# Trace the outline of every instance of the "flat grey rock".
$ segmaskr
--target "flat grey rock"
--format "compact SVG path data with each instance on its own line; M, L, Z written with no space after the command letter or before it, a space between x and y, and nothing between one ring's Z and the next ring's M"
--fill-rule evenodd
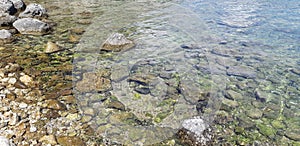
M28 34L39 35L48 33L49 29L50 31L50 26L48 24L37 19L31 18L23 18L14 22L13 25L21 34Z

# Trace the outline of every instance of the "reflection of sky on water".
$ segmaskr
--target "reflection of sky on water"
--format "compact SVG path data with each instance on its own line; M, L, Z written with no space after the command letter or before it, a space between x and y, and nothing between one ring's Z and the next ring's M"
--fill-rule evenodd
M184 1L184 5L190 8L195 12L209 24L210 28L221 34L225 39L231 38L235 40L241 40L245 39L253 41L257 41L268 44L270 45L288 49L299 50L300 30L300 0L270 0L272 1L264 0L259 1L253 0L215 0L214 2L203 0L192 1Z

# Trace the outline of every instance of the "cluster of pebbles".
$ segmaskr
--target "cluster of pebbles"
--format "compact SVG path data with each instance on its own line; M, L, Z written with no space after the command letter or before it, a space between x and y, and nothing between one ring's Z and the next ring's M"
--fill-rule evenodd
M46 94L39 90L37 81L31 76L24 73L19 65L10 63L0 68L0 140L1 146L26 145L85 145L85 143L80 136L82 134L86 134L87 126L81 123L81 118L79 113L74 106L76 100L73 97L70 90L63 90L59 93L55 94Z
M48 16L46 9L42 6L40 4L32 3L26 6L24 2L21 0L1 0L0 3L0 25L2 28L0 31L0 44L12 42L14 39L13 34L17 33L18 32L22 34L29 34L38 35L48 33L51 27L48 23L44 22L45 20Z

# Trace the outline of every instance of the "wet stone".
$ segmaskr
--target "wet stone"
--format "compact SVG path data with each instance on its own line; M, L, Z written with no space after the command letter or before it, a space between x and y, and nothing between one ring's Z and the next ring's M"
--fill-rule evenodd
M62 137L57 137L57 141L59 145L60 144L62 146L71 146L69 145L74 146L84 146L86 145L82 139L78 137L70 136L60 136Z
M82 80L77 82L75 87L78 91L83 92L104 92L110 90L112 86L111 87L111 83L110 79L107 78L102 75L104 74L100 71L101 72L95 72L97 73L92 72L88 72L83 74L83 78Z
M123 34L117 33L116 33L112 35L103 43L101 50L110 51L118 51L127 50L133 47L134 47L135 44L130 40L126 38Z
M258 119L262 117L263 113L262 111L256 108L252 109L251 109L247 111L248 118L249 117L253 119Z
M233 76L237 76L245 78L254 78L256 77L256 73L254 69L246 66L232 66L228 68L227 71L227 75Z
M232 90L229 90L225 92L225 97L232 100L241 99L243 98L242 94L241 94L237 92Z
M118 101L114 101L110 102L107 106L109 108L117 109L123 111L125 111L125 106L122 102Z
M53 53L57 52L61 50L59 46L55 43L51 42L47 42L46 48L44 52L47 53Z
M300 130L298 129L294 130L291 130L286 132L285 135L287 137L290 139L297 141L300 141Z
M39 35L48 33L50 29L50 26L48 24L37 19L29 18L21 18L23 19L19 19L13 23L13 26L22 34L26 34Z

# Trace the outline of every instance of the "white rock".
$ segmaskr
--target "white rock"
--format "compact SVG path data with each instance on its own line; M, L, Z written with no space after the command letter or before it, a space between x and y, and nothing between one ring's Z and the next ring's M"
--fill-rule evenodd
M27 107L28 105L27 104L22 102L22 103L19 104L19 108L23 109Z
M202 135L203 131L207 128L207 124L200 118L196 118L194 119L188 119L183 121L182 126L186 129L194 133L195 135L200 136Z
M9 84L15 84L17 80L16 78L10 78L8 81Z
M37 128L35 126L31 126L30 128L30 132L36 132L37 130Z
M26 85L28 86L33 80L30 76L26 75L24 75L20 77L20 81Z
M1 136L0 137L0 146L12 146L10 143L9 139L5 138L7 137Z

